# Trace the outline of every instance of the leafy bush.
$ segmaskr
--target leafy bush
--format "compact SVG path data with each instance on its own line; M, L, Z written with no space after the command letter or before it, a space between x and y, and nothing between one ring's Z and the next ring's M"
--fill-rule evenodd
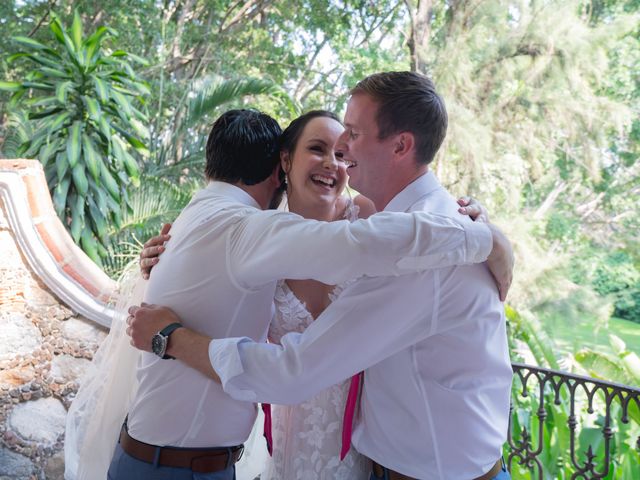
M624 318L635 322L640 323L640 272L637 267L633 264L632 259L626 252L618 251L605 256L603 261L596 269L594 273L593 285L595 290L602 295L612 295L614 299L614 315L620 318Z
M620 250L604 253L589 248L581 255L573 259L571 266L571 277L579 284L590 284L597 293L603 296L608 296L612 299L614 306L613 316L640 323L640 271L629 253Z
M558 404L552 383L547 383L543 394L545 407L541 412L538 397L539 382L532 376L528 382L529 395L523 397L521 380L516 376L514 380L512 397L513 409L511 429L516 443L529 440L533 449L540 448L540 468L534 463L529 467L515 456L511 464L512 479L552 478L557 479L576 478L576 471L571 459L569 421L572 409L567 385L559 389ZM629 351L623 341L614 335L610 335L611 350L605 353L584 349L560 359L553 339L546 335L535 316L526 311L518 312L507 306L506 311L510 333L511 361L523 362L557 370L563 370L604 380L636 385L640 382L640 358L634 353ZM620 402L614 401L611 407L611 417L614 433L611 445L611 469L604 478L610 480L617 479L640 478L640 454L636 449L636 441L640 433L640 409L636 403L630 401L628 409L628 423L623 422ZM593 404L589 405L584 390L576 387L574 411L577 431L576 440L576 456L579 462L585 462L588 456L586 452L590 447L595 457L594 462L600 472L605 450L602 432L605 427L604 414L607 409L602 391L594 396ZM538 435L540 422L544 423L543 436ZM510 447L505 446L505 458L509 457Z
M104 41L117 33L110 28L101 27L84 39L80 17L76 11L71 28L67 30L56 16L52 17L50 28L56 44L53 48L28 37L13 37L24 50L9 57L10 62L25 58L33 64L33 68L22 81L0 82L0 89L12 91L11 105L28 111L29 125L24 126L22 143L17 152L21 156L39 159L43 164L56 211L76 242L98 265L107 254L109 224L121 225L123 216L130 208L127 189L130 184L139 185L138 157L149 154L145 142L148 135L146 114L135 106L149 90L146 84L137 77L128 60L145 64L144 60L119 49L109 53L103 47Z

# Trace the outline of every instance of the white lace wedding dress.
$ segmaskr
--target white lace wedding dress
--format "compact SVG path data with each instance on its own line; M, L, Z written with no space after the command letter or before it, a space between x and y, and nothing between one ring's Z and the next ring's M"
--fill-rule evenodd
M343 416L349 385L348 380L340 384L332 386L302 404L290 406L272 405L273 458L268 460L265 472L261 475L260 480L355 480L368 479L370 470L369 461L352 448L342 462L339 457L340 453ZM276 314L269 331L270 342L278 342L288 332L303 332L314 319L305 306L295 295L284 281L278 281L275 297ZM345 218L352 221L357 219L357 207L351 202L345 213ZM330 296L331 301L335 300L343 288L338 285Z

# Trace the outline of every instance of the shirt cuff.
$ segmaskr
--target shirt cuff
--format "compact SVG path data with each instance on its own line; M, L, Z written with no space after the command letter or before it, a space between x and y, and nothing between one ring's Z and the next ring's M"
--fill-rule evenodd
M244 370L239 350L239 344L246 342L252 342L251 338L238 338L214 339L210 342L208 350L209 359L213 369L219 377L224 391L234 399L242 401L255 402L256 396L255 391L240 388L234 385L234 379L243 374Z
M483 263L487 259L493 248L493 236L491 230L485 223L473 222L468 222L464 224L466 244L466 256L465 260L467 264Z

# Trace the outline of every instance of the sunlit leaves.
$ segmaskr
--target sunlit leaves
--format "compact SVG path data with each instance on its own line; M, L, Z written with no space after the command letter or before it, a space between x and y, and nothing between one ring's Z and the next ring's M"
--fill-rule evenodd
M56 211L70 231L73 238L95 262L100 263L109 241L106 231L109 224L120 226L124 212L129 210L127 190L131 184L139 185L138 157L148 154L147 116L140 108L142 96L150 93L149 87L136 76L128 61L144 64L145 60L118 49L117 55L104 53L103 45L116 31L100 26L90 37L84 38L80 15L76 12L71 26L68 30L54 13L49 26L54 47L27 37L14 37L14 42L24 50L10 56L10 62L29 61L32 67L21 81L0 81L0 90L12 92L12 105L26 109L35 133L25 139L17 150L24 156L40 159L45 167Z

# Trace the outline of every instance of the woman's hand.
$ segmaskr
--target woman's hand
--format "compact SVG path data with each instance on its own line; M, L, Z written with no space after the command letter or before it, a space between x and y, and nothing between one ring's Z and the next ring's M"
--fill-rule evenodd
M458 212L464 215L468 215L472 220L484 223L489 223L489 215L487 210L479 201L472 197L468 196L463 196L458 199L457 202L460 206Z
M168 234L172 225L168 223L163 225L159 235L151 238L145 243L141 252L139 261L141 274L144 279L148 279L152 268L158 263L159 257L165 250L164 244L171 238Z

